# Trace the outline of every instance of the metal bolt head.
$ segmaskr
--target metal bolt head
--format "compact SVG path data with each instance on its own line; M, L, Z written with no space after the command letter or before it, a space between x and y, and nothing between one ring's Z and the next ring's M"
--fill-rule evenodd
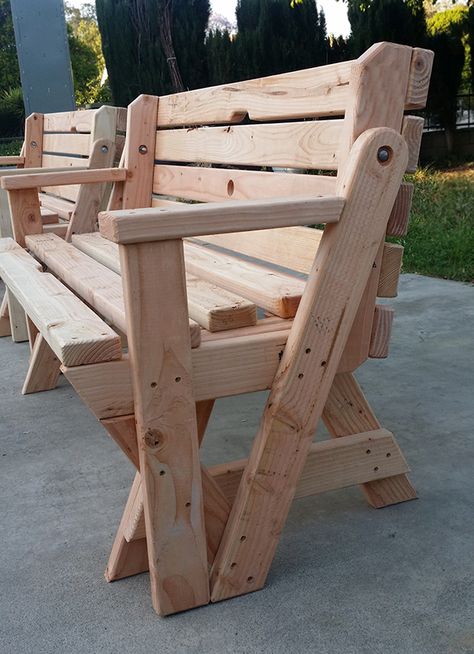
M148 149L146 145L140 145L138 149L139 153L142 154L146 154L148 151Z
M386 163L389 161L391 152L389 147L387 146L383 146L378 149L377 156L377 158L380 163Z
M104 145L102 146L101 147L101 152L105 154L106 153L107 153L109 149L108 146Z
M37 146L37 142L33 140L33 141L30 142L31 147L36 148Z

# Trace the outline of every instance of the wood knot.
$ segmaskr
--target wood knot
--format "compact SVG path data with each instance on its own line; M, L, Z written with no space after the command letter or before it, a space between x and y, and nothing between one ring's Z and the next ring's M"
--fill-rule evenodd
M156 429L147 429L144 435L144 439L145 443L148 447L155 448L161 447L164 442L164 434Z

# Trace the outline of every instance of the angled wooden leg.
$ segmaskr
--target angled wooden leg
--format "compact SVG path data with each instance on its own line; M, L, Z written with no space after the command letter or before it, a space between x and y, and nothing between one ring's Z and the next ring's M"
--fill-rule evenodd
M105 573L105 576L108 581L112 581L144 572L148 570L148 558L146 542L145 538L138 539L133 541L126 541L125 534L128 528L132 514L135 509L137 493L141 493L141 482L140 475L137 471L114 542Z
M41 334L37 334L34 343L27 375L22 390L22 394L27 394L54 389L57 385L58 380L60 373L60 363L48 344Z
M372 130L359 137L338 187L347 200L339 222L326 228L281 360L264 412L211 573L211 601L217 601L259 589L264 585L301 473L305 464L317 423L322 414L378 249L407 161L407 148L399 136L388 130ZM377 154L382 146L391 148L392 158L387 166L380 165Z
M28 340L28 333L25 313L23 308L12 293L7 290L8 311L10 322L10 328L13 342L24 342Z
M127 543L134 543L146 539L146 535L141 483L138 471L118 530L105 575L109 582L127 576L127 570L135 570L136 546L128 546ZM230 511L230 504L216 482L206 469L202 467L204 510L208 557L209 564L213 561L219 545ZM137 469L139 468L138 449L134 415L109 419L103 419L101 422L111 436ZM201 443L214 405L214 400L196 402L196 413L199 443ZM130 548L131 566L126 563L127 553ZM144 569L139 571L148 570L148 564ZM119 571L116 577L114 571ZM136 571L128 574L137 574Z
M26 317L27 323L27 329L30 348L31 353L33 350L36 338L38 335L38 330L36 326L31 320L28 316Z
M0 305L0 337L8 336L11 335L11 330L9 317L8 306L7 292L5 291L2 301Z
M339 373L335 377L323 414L323 418L327 428L333 437L340 437L381 428L380 424L372 410L352 373ZM416 492L406 475L402 474L364 483L362 487L368 501L373 507L378 508L409 500L416 499Z

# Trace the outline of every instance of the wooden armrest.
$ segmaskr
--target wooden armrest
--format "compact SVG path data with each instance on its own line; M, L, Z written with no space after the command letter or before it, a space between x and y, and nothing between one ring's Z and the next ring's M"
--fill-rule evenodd
M1 156L0 159L0 166L19 165L20 165L24 164L25 160L25 158L21 156Z
M9 169L4 170L0 169L0 179L5 177L19 176L23 177L29 175L40 175L64 172L70 173L72 170L79 171L88 170L87 166L81 166L73 168L69 167L46 168L40 167L35 168Z
M286 198L257 201L232 201L180 206L169 208L152 208L133 210L104 211L99 214L100 231L103 236L116 243L135 243L151 241L169 240L211 234L225 233L321 223L333 223L338 221L344 205L344 199L336 196L305 198Z
M109 168L101 169L86 169L82 170L70 169L66 172L52 172L43 170L42 172L38 173L1 177L1 187L7 190L17 190L41 187L73 185L88 183L101 183L122 181L126 179L127 173L127 169Z

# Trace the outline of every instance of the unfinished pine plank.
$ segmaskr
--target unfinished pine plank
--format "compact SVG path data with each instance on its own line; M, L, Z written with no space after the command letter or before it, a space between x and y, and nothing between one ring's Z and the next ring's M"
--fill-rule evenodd
M101 423L116 443L135 467L137 469L139 469L139 460L138 445L136 435L135 418L134 414L130 414L101 420Z
M429 85L434 56L433 52L427 49L413 48L411 62L409 79L405 102L405 108L409 110L420 109L425 108L428 95Z
M369 357L378 359L388 357L394 314L394 309L386 305L376 305L374 315L369 353Z
M256 305L248 300L192 275L187 275L186 279L189 315L206 329L211 332L233 329L256 324L257 318Z
M8 287L6 290L6 294L8 305L8 310L10 326L10 333L14 342L23 342L28 341L28 333L25 312L23 308L14 295Z
M288 337L289 329L281 331L203 342L200 347L192 350L193 382L195 401L211 399L268 389L272 384L278 365ZM133 400L129 361L125 356L122 360L105 365L99 364L93 366L63 367L63 371L84 402L98 419L108 418L133 413Z
M220 488L205 468L201 467L203 483L203 496L207 546L209 565L213 560L221 539L231 508ZM146 537L143 507L142 491L136 493L133 506L128 509L130 513L127 523L123 527L123 535L128 542ZM116 421L120 426L120 440L118 444L125 453L134 464L138 454L138 447L134 416L122 417ZM213 402L209 401L196 403L196 420L198 431L198 443L202 442ZM116 426L113 419L101 422L115 440L117 436ZM127 424L128 431L124 429ZM127 423L123 421L127 418Z
M156 134L156 121L158 102L158 98L150 95L141 95L128 106L127 121L127 138L123 154L123 166L128 172L122 195L122 205L123 209L150 206L153 182L153 169Z
M91 109L84 110L50 113L44 114L44 132L57 132L86 133L91 132L95 115L98 110Z
M80 188L73 213L70 220L66 240L70 241L72 234L77 233L91 232L97 230L97 216L99 211L103 206L103 201L106 190L106 184L102 183L97 183L93 184L83 184ZM113 140L105 138L101 138L96 140L92 145L89 162L89 168L97 170L108 168L113 165L115 150L115 145Z
M277 228L266 230L202 236L199 241L208 242L224 248L303 273L309 273L313 264L315 255L322 238L322 230L296 226L298 227Z
M137 494L141 492L141 478L139 473L137 472L134 479L120 524L114 542L105 573L105 577L109 582L144 572L148 569L148 556L146 539L136 540L129 542L124 538L124 532L135 509L135 505L137 498Z
M132 368L138 441L153 605L161 616L208 603L209 595L206 542L195 408L193 394L192 371L182 242L129 245L120 249L121 266L124 283L128 342Z
M42 206L56 212L60 218L69 221L71 216L74 209L74 203L67 200L50 195L46 193L40 193L39 195L41 206Z
M391 433L383 428L349 436L331 441L325 441L312 444L296 488L295 499L301 498L398 474L406 473L409 469L403 456ZM214 478L229 501L233 504L247 459L210 467L209 472ZM141 534L143 527L136 535Z
M43 136L43 152L54 153L85 156L88 156L91 148L90 135L86 134L75 133L53 134L45 133Z
M391 129L369 130L362 135L352 149L349 163L340 183L347 200L340 223L326 229L316 258L313 274L309 277L302 302L288 339L264 412L223 538L211 572L211 600L216 601L258 589L264 584L311 442L318 421L322 413L361 299L401 181L408 157L406 144L400 135ZM390 147L392 154L385 166L378 161L377 156L380 147Z
M9 190L27 189L31 188L48 187L67 185L74 185L86 183L103 182L112 182L125 180L127 176L127 171L123 169L111 168L104 168L99 170L74 170L62 172L51 172L44 170L39 173L24 174L6 177L2 176L1 181L2 188Z
M37 328L35 324L28 318L30 317L26 317L26 318L28 337L30 347L30 351L32 351L34 346L34 344L39 333Z
M377 127L390 127L400 132L402 127L404 104L412 55L412 48L406 46L384 42L375 44L359 57L352 67L350 80L351 94L346 107L344 129L341 140L340 155L341 164L346 161L353 143L365 130Z
M34 259L10 239L1 239L0 244L0 274L9 290L16 298L61 362L66 365L78 365L121 358L121 347L120 338L93 312L87 307L52 275L38 271ZM25 262L25 257L29 257L32 263Z
M99 215L100 234L115 242L130 243L164 240L223 233L322 223L333 223L338 221L345 201L339 196L324 196L313 198L279 198L261 201L234 201L189 205L183 204L176 208L151 208L136 210L106 211Z
M416 171L418 164L421 145L424 122L424 118L415 116L405 116L404 120L403 120L402 133L407 143L409 150L409 158L407 166L407 172L412 173Z
M40 211L42 219L43 225L52 224L58 223L59 219L59 218L58 214L51 210L44 207L40 207Z
M15 156L0 156L0 166L20 166L24 165L25 159L23 156L17 156L13 155Z
M74 246L82 241L79 235L72 246L53 234L44 234L26 239L29 249L72 289L73 289L103 316L110 321L121 331L126 333L126 326L122 284L119 274L87 254ZM218 331L256 324L256 306L247 300L201 280L188 276L188 303L191 317L190 326L193 347L200 346L200 325L211 331ZM115 269L120 268L117 251L113 263ZM91 238L93 245L98 241Z
M234 170L204 167L157 164L154 168L153 192L176 197L204 202L211 201L272 199L276 197L293 196L327 195L334 194L337 179L332 176L243 170Z
M336 438L358 433L365 430L380 429L380 424L351 372L335 376L324 410L323 417L325 424L332 436ZM400 474L362 484L362 487L367 500L375 508L379 508L404 501L408 501L416 498L416 492L405 474Z
M15 240L20 246L25 247L25 236L28 234L40 234L42 231L42 221L38 195L37 189L24 189L20 191L9 191L8 198L12 221L13 233Z
M43 131L44 119L44 115L39 113L32 113L25 121L25 128L24 147L21 154L25 157L24 168L28 168L41 167Z
M0 189L0 237L13 237L13 232L11 216L9 203L8 196L8 192L3 189Z
M77 157L47 153L42 155L42 167L46 169L51 168L57 168L61 167L68 168L83 168L87 167L89 159L88 157L84 157L76 156Z
M298 307L305 285L304 281L291 276L242 259L213 250L187 241L184 246L186 270L190 273L249 299L257 305L280 317L285 318L293 317Z
M286 123L275 123L256 125L244 125L187 129L159 130L156 136L155 159L162 161L193 162L261 166L271 166L336 170L338 163L338 148L343 121L338 120L322 121L317 121Z
M50 390L55 388L60 374L60 362L43 336L40 333L36 336L32 351L32 354L28 371L22 390L22 395L43 391Z
M396 237L403 236L407 234L410 213L414 188L413 184L409 183L402 183L389 219L387 227L387 235Z
M198 125L218 123L239 122L246 116L253 120L277 120L283 118L304 118L335 115L343 115L350 91L349 81L352 62L348 61L331 65L238 82L161 97L158 114L158 126Z
M0 304L0 337L3 337L11 335L11 330L9 317L8 304L8 300L7 291L5 291L2 300Z
M68 229L68 224L63 222L64 223L59 223L47 225L43 225L43 234L54 234L65 240Z
M400 133L402 127L405 97L412 56L412 48L390 43L379 43L374 45L355 62L351 75L352 94L347 107L341 146L341 165L337 176L344 174L345 163L355 139L364 131L379 126L389 127ZM382 252L382 242L365 290L339 367L346 371L353 371L367 359L370 345L371 332Z
M95 308L98 313L108 320L122 332L126 334L126 323L122 283L120 276L89 257L70 244L54 234L42 234L26 238L27 247L71 288L77 292L89 305ZM190 321L191 340L194 347L198 347L200 342L200 328L194 321Z
M377 296L383 298L392 298L398 296L398 285L402 263L404 249L402 245L386 242L383 246L383 251L382 260L380 268L380 274L377 292Z
M73 245L78 249L116 273L121 274L118 247L116 244L103 237L97 232L73 235L71 240Z

